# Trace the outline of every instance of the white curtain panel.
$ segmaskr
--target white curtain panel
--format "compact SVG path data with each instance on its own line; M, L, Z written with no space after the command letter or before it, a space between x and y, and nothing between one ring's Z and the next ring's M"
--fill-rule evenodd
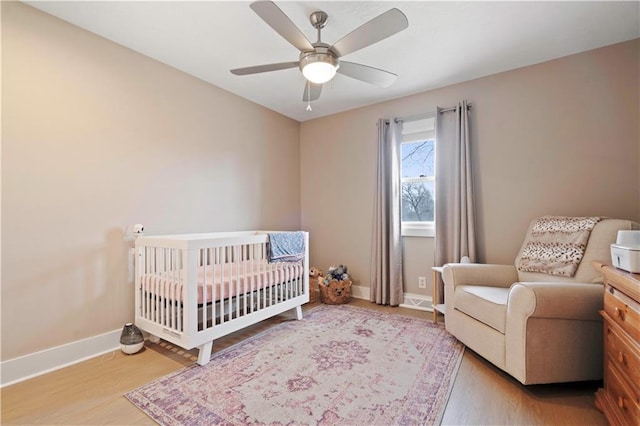
M466 100L460 103L454 108L438 108L436 116L436 205L435 226L436 230L435 249L435 266L441 266L447 263L456 263L461 261L462 257L468 256L472 262L476 262L476 243L475 216L471 154L471 147L469 123L469 106Z
M393 120L380 119L378 123L378 139L376 180L374 202L374 217L372 235L372 249L370 274L371 278L370 300L378 304L396 306L402 302L403 292L402 263L401 216L401 180L400 171L401 163L402 123L397 123Z

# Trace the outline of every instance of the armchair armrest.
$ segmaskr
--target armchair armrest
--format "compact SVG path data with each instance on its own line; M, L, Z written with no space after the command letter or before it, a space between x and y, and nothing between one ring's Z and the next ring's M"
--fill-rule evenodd
M518 280L516 268L512 265L481 264L467 263L444 264L442 276L445 286L470 285L501 287L509 287Z
M525 317L567 319L573 320L596 321L600 319L599 312L603 307L603 296L604 288L601 284L579 283L539 282L519 282L514 284L510 292L507 307L507 316L516 315Z
M557 377L570 377L574 380L583 380L590 377L597 377L602 367L602 328L598 311L602 309L604 288L601 284L561 282L516 282L510 290L507 304L506 341L506 358L507 370L523 383L545 383L553 381Z

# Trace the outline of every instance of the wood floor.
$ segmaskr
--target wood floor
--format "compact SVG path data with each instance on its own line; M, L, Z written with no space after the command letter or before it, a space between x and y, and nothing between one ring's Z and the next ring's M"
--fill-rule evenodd
M185 351L162 342L158 344L148 343L144 350L135 355L127 356L118 351L5 388L0 391L1 411L0 423L4 425L47 424L71 424L86 425L101 424L130 425L156 424L124 398L123 394L154 379L194 363L197 357L197 351ZM594 408L594 393L599 383L585 383L566 385L523 386L467 349L465 354L443 418L442 425L607 425L604 416ZM279 316L214 342L214 352L218 351L282 321L294 320L292 316ZM431 318L431 313L401 308L378 307L366 301L354 300L351 304L374 309L387 310L417 317Z

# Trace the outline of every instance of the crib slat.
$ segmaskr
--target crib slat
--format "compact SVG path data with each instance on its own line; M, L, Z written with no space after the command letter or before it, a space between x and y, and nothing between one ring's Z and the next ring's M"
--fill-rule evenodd
M224 248L219 249L220 275L220 322L223 323L225 322L225 306L224 308L225 292L226 294L224 283L224 271L226 259L225 252L226 252Z
M263 270L262 287L262 296L263 294L262 303L262 309L265 309L267 306L266 302L267 300L267 292L269 288L270 283L268 281L268 265L269 264L265 263L261 265ZM261 244L261 260L266 258L266 244Z
M156 249L151 247L150 254L149 265L150 278L148 284L149 292L147 296L148 306L148 310L147 314L149 319L153 320L154 311L155 285L155 281L157 278L155 272L155 255Z
M158 312L158 308L159 280L155 278L153 285L153 305L152 309L153 309L152 315L153 321L158 322L158 318L157 316ZM154 276L158 277L157 273L158 269L158 262L159 260L157 254L158 250L154 250L156 251L156 256L154 257L153 270Z
M183 307L184 307L184 303L178 303L178 300L185 300L181 298L177 299L179 298L177 286L176 287L176 304L178 308L178 328L177 326L178 331L184 331L184 323L182 319L184 310Z
M218 311L219 306L217 302L220 298L219 293L219 288L217 284L217 275L219 274L218 269L219 271L218 248L211 248L212 256L212 284L213 282L212 291L212 301L213 299L212 308L212 317L214 321L214 324L217 323L220 316L219 309Z
M248 247L244 245L241 248L242 255L241 257L243 272L242 294L245 296L242 298L243 304L243 311L245 315L247 312L247 282L249 278L247 274L247 263L246 259L247 255L246 251Z
M198 265L198 275L196 279L198 283L198 287L200 287L199 282L199 270L202 269L202 309L201 307L202 315L202 320L198 321L199 325L199 330L205 329L207 326L207 269L206 250L202 249L197 251L199 260Z
M249 256L251 268L251 279L250 283L251 289L250 300L251 312L254 312L255 306L254 294L257 290L256 286L256 282L255 275L256 274L255 267L255 243L250 246L250 251Z
M195 250L181 250L181 263L183 267L179 270L183 275L181 282L185 283L184 288L185 289L183 299L185 302L185 311L186 315L185 320L185 330L190 334L195 334L198 327L197 316L198 312L197 305L197 258L195 254Z
M232 270L232 265L228 264L232 262L230 250L232 249L230 247L226 247L226 257L227 255L225 266L229 271L229 278L227 282L227 289L228 293L227 304L227 310L228 320L231 321L232 317L233 310L232 305L232 287L233 283Z
M160 324L165 325L165 305L166 289L170 282L171 281L166 279L160 281L159 296L159 320ZM168 249L163 249L163 260L162 271L164 274L168 270L172 270L171 267L172 260L171 255L171 251ZM169 259L166 258L169 257Z
M156 304L156 321L162 325L164 325L162 321L162 315L163 289L166 284L167 280L166 279L158 280ZM167 256L166 249L162 249L162 252L160 258L161 262L159 266L159 272L163 274L168 270L167 265Z
M155 291L155 282L156 278L155 269L155 256L156 248L150 248L150 257L148 261L148 265L150 274L148 285L149 292L147 296L148 306L148 310L147 314L149 319L153 320L153 314Z
M214 266L213 253L211 248L206 248L207 256L207 260L209 263L208 268L209 266L209 272L211 284L210 295L211 299L211 303L203 306L207 309L212 328L215 324L215 317L214 313L215 299L214 293L215 285L215 281L213 273L214 273Z
M239 295L241 294L240 289L240 265L239 246L235 245L233 248L234 256L232 265L235 265L235 296L232 298L235 299L236 313L236 318L240 317L240 303L238 299Z
M136 279L140 278L142 285L143 290L141 295L142 299L142 317L146 319L148 316L147 303L149 295L148 282L150 274L148 274L148 247L142 247L144 255L144 259L139 262L142 264L142 269L145 274L143 277L139 277L139 270L137 270L136 275Z

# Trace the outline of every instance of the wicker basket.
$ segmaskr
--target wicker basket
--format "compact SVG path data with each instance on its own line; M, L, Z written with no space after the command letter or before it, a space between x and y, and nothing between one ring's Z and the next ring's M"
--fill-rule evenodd
M336 304L343 304L349 302L351 295L351 288L352 282L349 280L340 281L336 280L332 280L328 286L323 284L319 284L320 292L320 298L322 303L335 305Z

